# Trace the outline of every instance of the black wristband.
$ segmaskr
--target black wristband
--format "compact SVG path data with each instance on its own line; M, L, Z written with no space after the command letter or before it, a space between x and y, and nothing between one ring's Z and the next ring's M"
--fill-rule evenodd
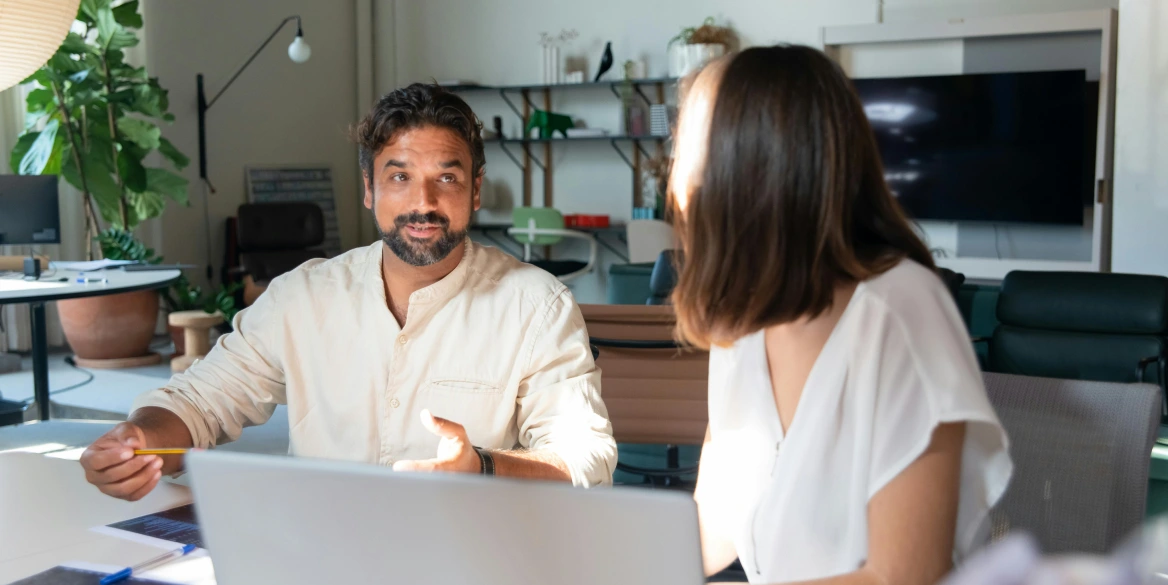
M480 459L480 474L491 476L495 475L495 466L493 456L487 450L476 447L474 448Z

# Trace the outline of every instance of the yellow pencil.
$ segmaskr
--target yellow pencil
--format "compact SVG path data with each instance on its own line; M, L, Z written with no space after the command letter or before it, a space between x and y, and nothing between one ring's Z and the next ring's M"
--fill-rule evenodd
M137 449L133 451L134 455L179 455L187 453L188 449L176 448L165 448L161 449Z

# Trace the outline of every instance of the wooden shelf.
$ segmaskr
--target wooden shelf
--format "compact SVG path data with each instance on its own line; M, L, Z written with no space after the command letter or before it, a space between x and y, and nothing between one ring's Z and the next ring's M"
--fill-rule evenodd
M659 78L624 80L611 80L605 81L564 84L501 85L456 85L445 87L446 90L453 92L542 90L553 89L574 89L603 88L623 85L627 83L635 86L677 83L678 78Z
M596 142L619 141L663 141L671 139L671 136L664 136L646 135L642 136L622 135L605 135L603 136L595 136L540 138L505 138L501 139L497 138L484 139L484 143L502 143L511 144L534 143L577 142Z

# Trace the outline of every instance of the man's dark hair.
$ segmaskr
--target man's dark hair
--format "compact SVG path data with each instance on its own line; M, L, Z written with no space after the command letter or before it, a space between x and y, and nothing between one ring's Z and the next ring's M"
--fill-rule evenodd
M472 163L471 178L478 178L485 170L485 158L483 142L481 134L482 124L467 103L456 95L435 84L414 84L385 94L353 131L353 136L359 147L359 163L370 185L374 185L373 162L378 152L401 131L429 126L450 129L465 141L470 151Z

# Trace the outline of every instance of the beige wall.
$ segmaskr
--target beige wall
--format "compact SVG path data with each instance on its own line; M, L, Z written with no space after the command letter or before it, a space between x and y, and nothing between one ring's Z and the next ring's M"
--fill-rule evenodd
M216 93L285 16L300 14L306 39L312 48L312 58L305 64L294 64L285 53L295 34L295 24L288 24L208 112L207 133L209 177L218 192L210 197L212 257L216 272L222 264L225 221L245 199L244 166L328 163L332 168L343 245L348 249L362 243L356 150L347 140L347 127L357 119L356 13L354 0L144 0L147 68L170 92L170 105L177 121L162 132L193 161L184 174L191 182L191 207L170 207L161 220L159 247L168 260L204 265L206 254L203 222L204 200L197 172L196 73L204 73L208 98ZM190 276L202 280L202 270L192 270Z

